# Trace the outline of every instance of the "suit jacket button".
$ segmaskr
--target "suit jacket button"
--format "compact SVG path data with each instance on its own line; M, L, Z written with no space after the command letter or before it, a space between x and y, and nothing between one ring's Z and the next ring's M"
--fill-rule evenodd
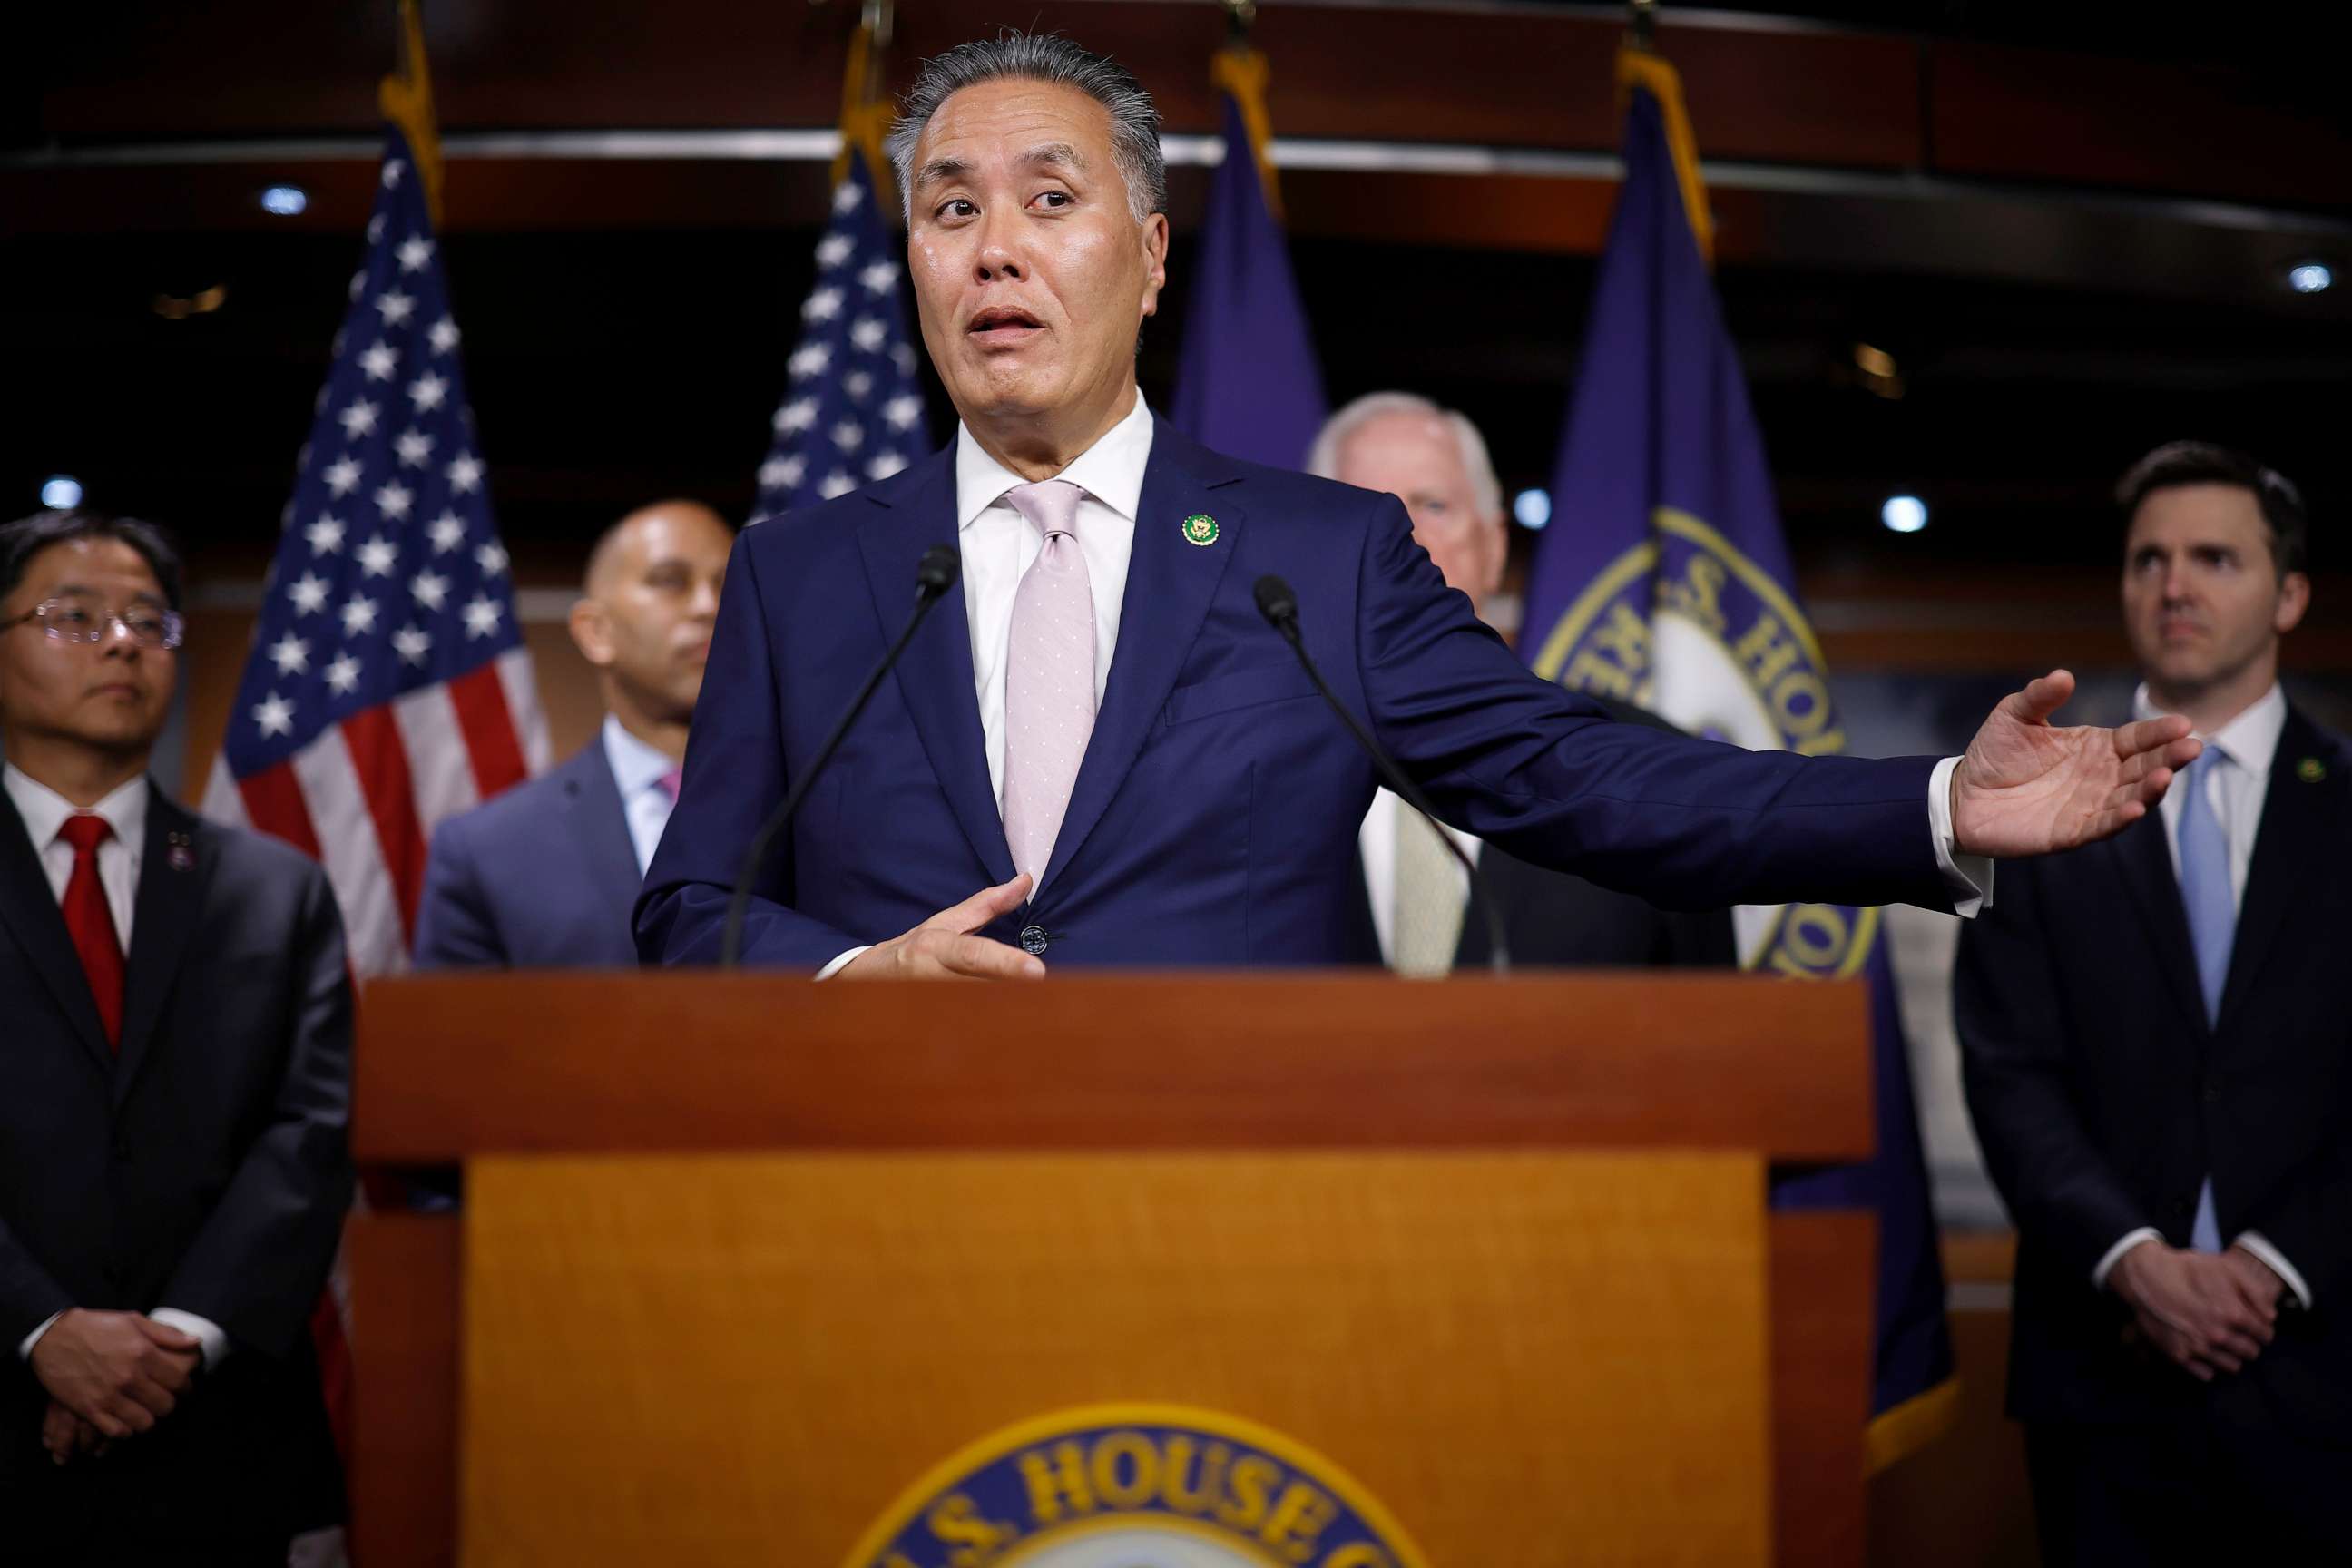
M1017 941L1024 951L1033 955L1042 955L1051 943L1048 935L1041 925L1032 924L1023 929Z

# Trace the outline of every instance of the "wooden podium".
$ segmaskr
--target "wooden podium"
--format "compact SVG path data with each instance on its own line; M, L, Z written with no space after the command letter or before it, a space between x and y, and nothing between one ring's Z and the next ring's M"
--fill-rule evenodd
M353 1552L360 1567L681 1562L844 1568L867 1529L938 1462L988 1434L1066 1406L1142 1401L1229 1412L1341 1467L1412 1536L1429 1568L1523 1568L1583 1563L1860 1563L1874 1235L1864 1214L1767 1215L1766 1166L1862 1158L1873 1138L1865 994L1858 984L1617 974L1413 982L1314 973L1060 977L1040 986L856 985L677 972L410 977L370 984L361 1008L353 1140L363 1170L465 1165L461 1214L369 1213L351 1228L354 1357Z

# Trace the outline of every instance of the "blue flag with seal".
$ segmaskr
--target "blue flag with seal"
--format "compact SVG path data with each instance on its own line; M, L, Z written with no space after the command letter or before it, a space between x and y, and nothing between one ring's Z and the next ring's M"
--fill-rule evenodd
M1530 570L1523 644L1537 672L1569 687L1638 703L1694 731L1753 748L1824 754L1845 748L1821 649L1797 598L1759 434L1708 274L1712 229L1675 73L1654 53L1630 47L1620 56L1619 81L1627 90L1624 180L1598 275L1586 343L1554 477L1552 517ZM1878 910L1822 904L1738 911L1742 959L1747 967L1806 979L1867 977L1872 992L1877 1155L1868 1163L1776 1177L1775 1206L1868 1209L1879 1221L1873 1404L1865 1449L1874 1472L1948 1430L1958 1406L1943 1277L1902 1031Z
M1265 58L1243 45L1219 51L1211 73L1223 103L1224 158L1215 174L1202 226L1171 414L1174 426L1215 451L1279 468L1300 468L1328 411L1319 369L1279 218L1279 195L1269 154L1270 133L1265 105Z

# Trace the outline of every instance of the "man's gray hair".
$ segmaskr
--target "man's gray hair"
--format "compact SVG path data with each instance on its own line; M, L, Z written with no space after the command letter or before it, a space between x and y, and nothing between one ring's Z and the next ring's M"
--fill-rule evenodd
M1017 79L1072 86L1102 104L1111 117L1111 156L1126 183L1131 214L1139 225L1166 208L1166 167L1160 139L1160 116L1150 95L1128 68L1065 37L1010 31L993 39L965 43L924 62L916 81L903 98L885 146L898 184L906 215L910 222L915 146L934 112L956 90L992 80Z
M1400 391L1381 391L1360 396L1334 414L1320 429L1307 456L1309 471L1320 477L1337 479L1340 455L1349 438L1370 421L1387 415L1407 414L1437 418L1454 435L1472 489L1475 506L1481 519L1493 519L1502 512L1503 500L1500 484L1481 433L1465 415L1444 408L1425 396Z

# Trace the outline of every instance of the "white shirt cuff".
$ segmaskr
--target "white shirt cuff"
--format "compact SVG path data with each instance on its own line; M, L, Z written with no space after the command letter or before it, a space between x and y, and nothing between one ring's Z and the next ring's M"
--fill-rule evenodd
M2161 1233L2154 1227L2143 1226L2127 1233L2116 1241L2103 1256L2092 1272L2092 1280L2095 1289L2105 1289L2110 1273L2125 1254L2142 1242L2162 1240Z
M836 956L818 971L814 978L820 982L829 979L856 959L871 949L872 943L850 949Z
M2236 1237L2231 1245L2245 1248L2273 1270L2287 1286L2305 1310L2313 1309L2314 1300L2311 1291L2297 1269L2260 1233L2249 1230Z
M28 1361L37 1342L63 1314L62 1310L46 1319L20 1342L19 1350L20 1361Z
M215 1369L229 1352L229 1340L224 1330L211 1321L199 1315L176 1309L162 1307L148 1314L151 1321L194 1338L200 1342L204 1367L207 1372Z
M1931 773L1929 808L1931 835L1938 868L1952 897L1954 912L1962 919L1973 919L1993 896L1993 860L1989 857L1956 852L1951 805L1951 781L1961 758L1955 756L1944 758Z

